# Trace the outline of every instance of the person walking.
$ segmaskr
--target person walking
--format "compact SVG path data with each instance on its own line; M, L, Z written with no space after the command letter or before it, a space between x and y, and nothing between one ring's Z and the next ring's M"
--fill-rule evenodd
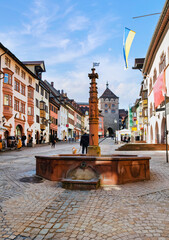
M56 141L54 137L53 135L51 140L52 144L51 147L55 148Z
M25 134L23 134L21 139L22 141L22 146L24 147L25 146L25 142L26 138Z
M80 146L82 146L82 154L84 154L85 150L87 155L87 148L89 145L89 135L85 133L81 136Z

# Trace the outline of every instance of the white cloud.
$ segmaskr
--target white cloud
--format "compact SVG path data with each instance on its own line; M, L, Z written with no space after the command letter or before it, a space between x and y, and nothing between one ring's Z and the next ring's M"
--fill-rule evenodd
M109 56L103 56L99 58L96 56L91 59L88 57L78 59L78 63L76 63L76 68L73 70L59 75L57 72L53 72L53 74L46 74L47 79L51 81L55 81L55 85L57 89L64 89L68 93L68 97L73 98L78 102L88 101L89 95L89 79L87 74L91 72L90 68L92 64L92 59L98 59L100 62L100 66L96 70L99 75L99 79L97 80L98 86L98 94L99 96L103 93L106 88L107 80L109 83L109 87L119 98L120 108L128 108L128 103L134 103L139 96L140 83L142 78L141 73L131 69L125 71L122 56L117 57L117 59L113 59ZM133 60L134 59L130 59L129 63L130 65Z
M120 107L126 107L130 102L133 103L138 96L140 83L142 78L140 73L130 69L124 72L124 65L122 56L112 57L114 52L113 46L105 46L107 50L108 55L102 54L102 50L95 56L95 50L101 48L108 41L119 36L119 27L113 27L108 31L108 24L111 25L119 19L111 15L106 15L104 18L96 19L90 24L91 19L86 15L76 10L76 5L71 5L71 1L67 1L62 4L58 4L58 1L42 0L34 0L30 9L27 9L26 18L23 23L22 27L6 33L0 33L1 41L22 60L33 60L44 59L46 65L47 71L43 76L49 81L54 81L57 89L63 89L67 92L69 97L75 99L75 101L88 101L89 93L89 82L88 75L93 62L100 62L100 66L96 69L99 75L98 84L99 97L106 88L106 83L108 80L110 89L120 98ZM82 35L78 35L78 32L73 31L85 30ZM134 59L129 59L130 67L134 63Z
M45 48L66 49L69 43L70 43L70 39L62 37L55 36L53 35L48 34L44 35L39 44L40 47Z
M59 7L56 3L52 5L50 3L48 6L48 1L40 0L34 0L33 3L28 11L23 14L27 17L27 22L23 22L23 27L22 34L30 34L33 36L38 36L43 34L46 33L50 25L57 17L57 12L59 11Z
M89 22L88 18L87 18L84 16L73 16L69 22L68 25L68 29L71 31L83 30L86 29Z

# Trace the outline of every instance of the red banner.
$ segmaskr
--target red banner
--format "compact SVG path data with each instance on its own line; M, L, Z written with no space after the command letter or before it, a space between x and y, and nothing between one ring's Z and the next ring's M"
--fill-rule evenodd
M165 99L164 95L166 92L165 81L164 74L164 70L159 76L156 81L154 85L153 91L154 93L154 98L155 108L157 108L164 100Z

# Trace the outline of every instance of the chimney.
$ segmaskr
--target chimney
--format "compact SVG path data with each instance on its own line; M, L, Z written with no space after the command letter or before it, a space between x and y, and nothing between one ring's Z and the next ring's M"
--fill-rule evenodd
M61 92L62 96L64 94L64 90L62 88Z
M59 95L60 94L60 90L58 90Z
M54 82L51 82L51 86L54 87Z

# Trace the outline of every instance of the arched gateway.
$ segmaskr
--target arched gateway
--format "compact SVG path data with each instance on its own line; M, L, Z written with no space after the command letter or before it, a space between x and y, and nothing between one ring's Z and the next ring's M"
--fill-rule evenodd
M22 137L23 129L21 125L19 123L16 127L16 137L20 137L21 138Z

